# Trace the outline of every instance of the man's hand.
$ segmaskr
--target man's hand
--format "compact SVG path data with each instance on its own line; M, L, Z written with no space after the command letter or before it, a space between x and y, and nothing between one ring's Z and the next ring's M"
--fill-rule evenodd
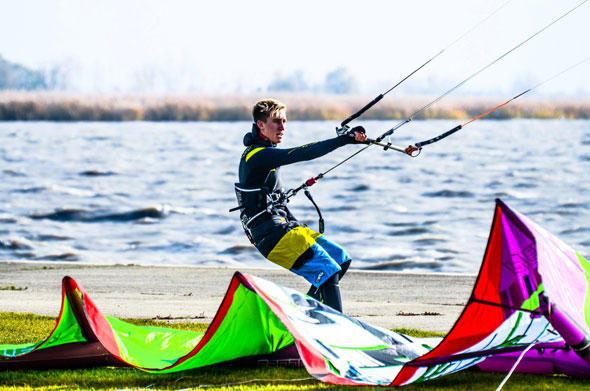
M364 143L366 142L368 137L367 136L365 133L357 132L354 133L355 137L355 141L360 143Z
M368 137L367 136L365 130L362 126L358 126L351 129L350 133L354 135L354 139L356 143L366 143Z
M367 135L364 128L361 126L355 126L355 127L349 130L345 133L341 133L340 136L345 137L349 138L348 139L347 143L356 144L367 144L367 139L368 141Z

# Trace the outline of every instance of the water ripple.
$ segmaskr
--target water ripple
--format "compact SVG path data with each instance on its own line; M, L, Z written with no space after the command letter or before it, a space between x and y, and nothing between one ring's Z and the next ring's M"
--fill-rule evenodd
M147 207L130 211L113 213L92 211L81 209L59 209L49 213L43 214L33 214L29 216L31 219L38 220L46 219L55 221L66 222L125 222L146 219L146 218L159 219L165 218L169 212L165 208L159 207Z
M450 190L444 189L446 190L442 190L434 192L430 192L422 193L423 196L428 197L433 197L454 198L469 198L474 197L473 193L469 191L460 191Z

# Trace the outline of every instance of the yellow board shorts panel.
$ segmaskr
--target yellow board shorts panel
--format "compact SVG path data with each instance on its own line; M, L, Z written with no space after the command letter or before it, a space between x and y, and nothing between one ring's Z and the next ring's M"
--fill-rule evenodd
M279 241L267 256L270 261L290 270L298 258L316 242L316 239L322 235L306 227L298 226L287 232Z

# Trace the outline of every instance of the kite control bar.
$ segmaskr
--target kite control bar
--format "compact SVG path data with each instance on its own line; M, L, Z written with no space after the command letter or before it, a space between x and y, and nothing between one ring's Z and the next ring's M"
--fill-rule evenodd
M404 153L412 157L417 157L420 153L420 147L410 146L406 148L394 145L388 142L387 144L381 142L382 138L374 139L369 138L363 143L369 145L367 146L374 145L381 146L385 150L390 149L399 152ZM336 129L337 134L342 137L349 137L354 138L355 136L354 132L357 131L364 133L364 128L363 130L361 126L350 129L346 124L341 127ZM418 154L414 154L417 150Z
M496 110L501 108L507 105L511 102L532 91L544 84L552 80L574 68L590 60L590 57L587 57L582 60L568 67L548 78L525 90L500 104L462 124L458 125L451 129L433 138L416 143L405 149L406 153L411 154L407 151L413 151L417 150L420 151L422 147L439 141L451 135L477 120L487 116Z
M461 129L465 124L459 125L451 129L450 130L430 139L418 142L413 145L408 146L404 151L404 152L413 157L418 156L422 148L422 146L431 144L439 141L453 134ZM418 153L414 155L414 151L418 151Z
M416 157L420 154L421 150L421 146L409 146L405 148L394 145L390 143L385 144L372 139L368 139L366 144L381 146L385 150L391 149L392 150L406 154L412 157Z

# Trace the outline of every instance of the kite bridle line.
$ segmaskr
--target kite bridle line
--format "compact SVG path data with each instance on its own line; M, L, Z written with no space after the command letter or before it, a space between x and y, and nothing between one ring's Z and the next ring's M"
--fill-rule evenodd
M459 88L508 55L516 50L583 5L590 0L584 0L546 25L524 40L478 70L433 100L417 110L404 120L400 121L397 125L388 130L375 139L371 139L367 140L368 144L340 162L327 170L307 180L297 188L288 190L286 193L287 200L293 196L299 191L313 185L320 179L333 170L374 145L382 146L386 150L390 149L401 152L413 157L417 156L420 152L421 147L417 147L418 144L404 148L390 144L392 143L383 144L382 141L404 125L410 122L419 114L423 112ZM545 83L574 67L586 61L586 59L528 90L518 95L501 105L487 112L432 139L424 141L421 145L426 145L440 140L454 133L459 130L464 126L490 113L496 109L505 105L540 85ZM379 96L370 103L344 121L342 128L338 129L339 134L346 134L349 130L347 125L352 119L357 118L369 108L380 100ZM354 135L348 133L349 137ZM426 65L430 60L423 64Z

